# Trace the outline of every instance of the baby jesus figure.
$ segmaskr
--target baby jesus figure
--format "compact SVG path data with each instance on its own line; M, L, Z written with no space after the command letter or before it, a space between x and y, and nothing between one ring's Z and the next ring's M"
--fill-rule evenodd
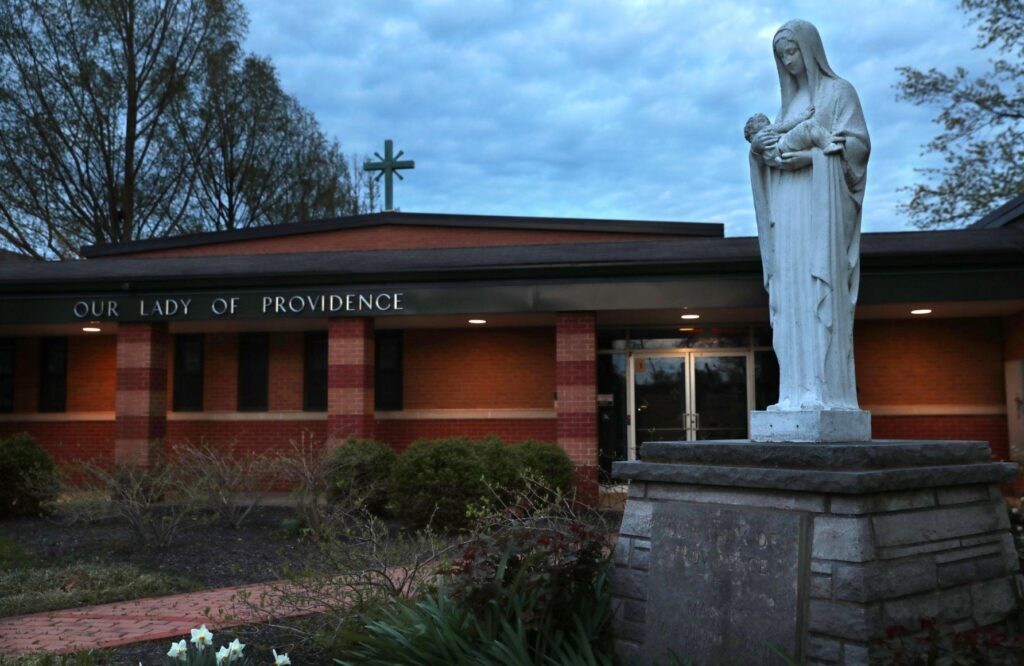
M772 165L782 164L782 154L807 150L816 147L823 149L826 154L841 151L843 146L830 133L813 119L815 109L810 105L803 113L789 121L772 124L766 114L758 113L750 117L744 127L744 137L749 143L761 132L767 130L780 135L774 147L760 152L754 149L762 158L765 164Z

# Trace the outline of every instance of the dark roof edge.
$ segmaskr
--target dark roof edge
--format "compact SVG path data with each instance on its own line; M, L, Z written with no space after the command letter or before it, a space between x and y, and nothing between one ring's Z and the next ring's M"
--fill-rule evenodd
M1024 195L1020 195L1005 203L987 214L979 220L968 227L972 228L988 229L1006 226L1024 216Z
M700 237L724 237L724 224L718 223L614 220L583 218L567 218L417 213L391 211L385 212L226 231L203 232L158 239L151 239L85 246L81 248L81 253L86 259L133 253L330 231L390 225L435 226L466 228L521 229L549 231L576 231L622 233L660 234Z

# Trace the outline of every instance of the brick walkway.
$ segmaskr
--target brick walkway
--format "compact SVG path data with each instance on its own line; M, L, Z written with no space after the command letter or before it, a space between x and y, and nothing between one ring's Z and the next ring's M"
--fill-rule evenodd
M83 649L100 649L153 640L188 637L190 629L206 624L209 629L237 626L253 622L266 621L267 617L234 602L233 595L245 589L255 601L265 592L271 599L276 588L271 584L250 585L40 613L29 615L0 618L0 654L7 657L39 652L70 653ZM276 617L293 617L312 613L319 609L289 607L274 609Z

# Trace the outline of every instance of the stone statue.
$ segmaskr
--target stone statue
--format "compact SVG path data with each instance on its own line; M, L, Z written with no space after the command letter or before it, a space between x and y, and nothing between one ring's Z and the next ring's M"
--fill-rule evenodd
M859 282L860 220L870 146L868 132L857 93L851 84L837 76L829 66L818 30L807 21L793 20L780 27L772 42L781 87L781 108L773 124L762 113L750 118L744 132L751 144L750 170L765 284L769 297L773 342L780 368L779 402L769 407L769 412L846 411L864 415L857 423L870 423L868 414L858 411L853 354L853 320ZM772 439L758 436L759 423L752 419L752 439Z

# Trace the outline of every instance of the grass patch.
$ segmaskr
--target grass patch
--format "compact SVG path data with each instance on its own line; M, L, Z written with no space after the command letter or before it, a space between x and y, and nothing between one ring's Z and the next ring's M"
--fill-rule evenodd
M180 576L143 571L131 564L35 562L13 539L0 538L0 616L17 615L157 596L201 589L201 585Z
M0 655L0 666L97 666L110 663L110 653L105 651L84 650L71 655L56 655L48 654L30 655L14 658L5 658Z

